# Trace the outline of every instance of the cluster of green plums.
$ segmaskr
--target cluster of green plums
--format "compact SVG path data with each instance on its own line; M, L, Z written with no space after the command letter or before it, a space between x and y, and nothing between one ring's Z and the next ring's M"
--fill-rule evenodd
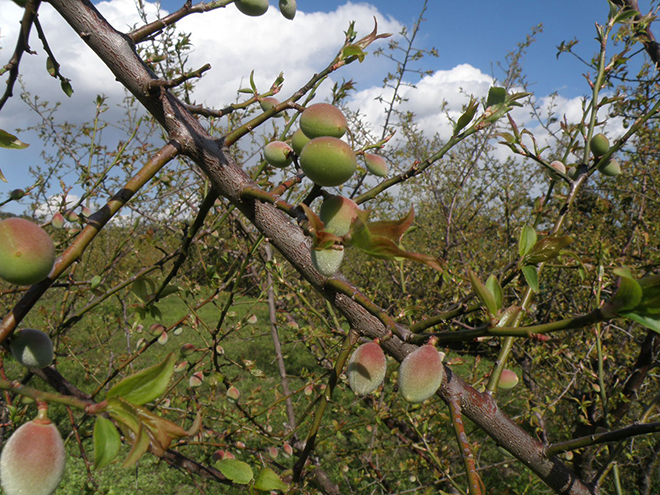
M606 155L610 149L610 143L607 137L603 133L598 133L593 136L589 142L590 150L596 162L600 161L602 157ZM621 172L621 168L619 162L614 158L609 158L598 165L598 171L605 176L612 177L618 176ZM562 174L567 174L572 179L577 178L578 167L570 167L567 171L567 168L562 161L556 160L548 164L551 168ZM551 170L551 178L555 178L556 174Z
M356 154L348 143L342 139L348 131L347 119L340 109L328 103L317 103L309 106L301 113L298 128L288 141L275 140L265 145L263 152L265 161L275 168L285 168L292 164L296 156L303 174L320 187L333 187L342 185L352 177L357 169L358 159ZM324 230L339 237L347 235L359 211L359 206L349 199L341 196L329 196L323 202L318 215L324 224ZM312 250L312 261L319 272L327 277L337 272L344 256L344 245L338 244L329 248ZM372 153L361 152L367 170L372 174L382 178L388 175L387 162L382 156ZM261 100L262 109L267 110L279 103L274 97L266 97Z
M235 4L239 11L248 16L260 16L268 12L269 4L268 0L235 0L234 4ZM279 10L284 17L292 21L295 16L297 9L297 4L296 0L279 0Z
M307 107L300 115L299 128L293 134L288 142L276 140L269 143L264 147L264 159L271 165L278 168L285 168L293 162L294 155L298 157L301 169L310 180L322 187L332 187L342 185L350 179L357 169L358 161L356 154L347 142L341 139L348 130L347 119L340 109L328 103L317 103ZM365 165L372 174L382 177L387 175L387 164L383 157L372 153L362 153ZM278 102L273 97L263 98L261 105L266 110Z

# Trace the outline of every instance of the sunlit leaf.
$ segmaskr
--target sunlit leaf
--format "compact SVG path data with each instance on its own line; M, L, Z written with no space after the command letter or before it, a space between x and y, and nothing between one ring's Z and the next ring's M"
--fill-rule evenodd
M289 486L281 480L281 479L272 469L265 467L258 472L255 478L254 488L263 491L270 491L274 490L287 491Z
M472 120L478 108L478 102L476 99L472 98L465 111L458 119L455 125L454 129L453 134L456 135L469 124Z
M15 136L1 129L0 130L0 147L12 149L23 149L28 147L29 145L21 141ZM6 182L6 180L2 174L2 180Z
M538 272L536 267L531 265L527 265L522 268L522 272L529 286L534 292L538 292L539 290Z
M520 257L524 257L530 251L537 241L537 237L536 232L534 228L528 225L524 225L521 231L518 244L519 252Z
M505 88L499 87L491 87L489 90L487 99L486 106L487 107L504 104L506 100L507 93Z
M237 484L248 484L253 478L253 472L250 466L245 462L234 459L224 459L215 464L217 467L226 478Z
M108 391L107 398L121 396L127 401L137 405L143 405L155 399L164 393L167 388L170 379L173 373L175 359L172 352L160 363L140 371L122 380Z
M496 305L498 310L502 307L503 295L502 288L498 280L494 275L490 275L486 282L486 287L489 291L494 297Z
M468 269L468 273L473 289L491 316L497 315L498 308L499 309L494 296L471 269Z
M121 446L121 441L119 433L113 423L108 419L100 415L96 417L93 436L94 442L94 469L100 469L110 464L118 454Z
M570 236L562 236L558 237L546 237L537 242L524 258L524 264L536 264L549 261L557 257L562 249L569 245L574 239Z

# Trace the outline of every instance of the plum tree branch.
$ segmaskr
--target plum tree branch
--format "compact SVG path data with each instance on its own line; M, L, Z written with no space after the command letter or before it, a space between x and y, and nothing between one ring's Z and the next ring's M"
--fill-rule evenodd
M178 144L186 155L192 158L208 177L218 193L234 204L257 229L261 231L303 277L336 308L341 312L355 331L371 338L384 336L387 330L379 320L351 298L325 286L326 278L315 270L311 261L310 242L299 227L291 222L287 216L269 203L241 199L241 193L247 187L255 187L254 183L223 148L221 143L211 137L184 104L166 90L154 95L148 91L149 84L156 76L139 57L131 38L112 28L89 0L74 2L63 0L50 0L51 4L111 70L120 83L131 92L164 128L170 138ZM598 490L581 480L557 458L550 458L545 455L542 445L527 433L500 410L492 397L477 392L446 366L446 378L438 393L446 401L457 398L463 413L477 424L491 437L527 466L557 493L572 495L595 494ZM400 361L415 348L394 336L382 344L385 351Z

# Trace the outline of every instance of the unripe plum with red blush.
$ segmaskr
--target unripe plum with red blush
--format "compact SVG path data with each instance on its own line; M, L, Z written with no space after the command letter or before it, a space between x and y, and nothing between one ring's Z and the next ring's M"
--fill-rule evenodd
M12 217L0 222L0 278L10 283L23 286L35 284L45 279L52 269L55 261L55 250L53 242L44 229L32 222L18 217Z
M277 168L284 168L291 164L293 159L293 149L286 143L282 141L273 141L264 146L264 159L271 165Z
M370 393L377 389L384 380L386 372L387 364L385 355L381 347L375 340L361 345L354 351L348 363L347 374L350 388L357 395L365 395Z
M326 136L340 138L345 134L348 128L346 117L337 107L327 103L317 103L306 108L302 113L300 117L300 127L305 134L310 138L314 138Z
M444 374L444 370L442 362L444 356L438 352L434 345L426 344L407 355L400 365L398 381L399 388L399 392L406 401L413 403L420 403L433 396L440 386L442 382Z
M57 428L48 417L45 410L40 408L39 415L35 419L24 424L16 430L5 444L0 457L0 481L6 495L51 495L57 488L63 476L65 465L65 447L61 436Z

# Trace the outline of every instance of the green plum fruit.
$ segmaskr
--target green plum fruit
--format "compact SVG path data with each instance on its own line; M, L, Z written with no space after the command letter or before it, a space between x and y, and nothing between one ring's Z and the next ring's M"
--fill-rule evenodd
M235 0L234 4L235 4L239 11L246 15L251 16L260 16L266 13L269 7L268 0Z
M442 382L444 374L444 370L442 362L443 357L433 345L426 344L421 346L407 356L400 365L398 381L399 388L399 392L406 401L413 403L420 403L433 396L440 386Z
M335 246L339 249L332 248L328 249L311 249L311 259L314 266L318 272L327 277L334 275L338 271L344 256L344 250L343 246Z
M516 373L509 369L503 369L501 373L499 381L497 387L501 390L509 390L515 387L518 383L519 379Z
M621 173L620 163L615 159L610 159L604 164L598 167L599 172L604 175L612 177L617 176Z
M52 269L55 261L55 248L50 236L40 227L32 222L21 218L13 217L0 222L0 278L10 283L18 285L31 285L39 282L46 278Z
M14 357L19 363L28 368L35 369L39 369L48 366L52 363L54 355L52 341L47 334L39 330L26 328L18 331L13 335L9 343L11 352Z
M338 138L342 137L346 132L348 127L346 119L343 113L336 107L327 103L317 103L306 108L302 113L300 117L300 127L305 134L310 138L314 138L328 136Z
M9 195L11 200L18 200L22 199L25 195L25 191L22 189L13 189L15 190L10 191Z
M306 144L312 140L305 135L302 129L297 129L294 133L291 139L291 144L294 151L296 155L300 156L303 149Z
M346 197L335 195L325 199L322 204L319 211L319 217L324 224L324 230L340 237L346 235L350 230L353 221L357 218L359 210L359 206L353 201Z
M388 165L386 160L381 156L376 154L368 153L364 153L364 159L367 170L372 174L379 177L386 177L388 173Z
M279 9L281 13L286 19L293 20L296 14L297 8L297 4L296 0L279 0Z
M604 155L609 151L610 145L608 138L604 134L600 133L593 136L590 141L590 147L591 151L596 157L600 157Z
M38 417L24 424L16 430L5 444L0 457L0 481L6 495L50 495L55 492L63 476L66 460L64 443L57 428L46 415L45 410L40 410Z
M293 149L286 143L282 141L273 141L264 146L264 159L271 165L278 168L284 168L291 164L293 159Z
M353 353L349 361L347 369L347 374L350 388L357 395L365 395L370 393L377 389L383 381L385 377L387 364L385 355L380 345L377 342L373 341L360 345Z
M277 98L273 97L264 97L259 101L261 109L265 112L269 110L275 105L281 104ZM284 117L284 110L275 114L274 117Z
M305 145L300 156L300 166L307 177L319 186L331 187L340 185L350 179L357 167L357 157L349 145L336 137L319 137L313 139Z

